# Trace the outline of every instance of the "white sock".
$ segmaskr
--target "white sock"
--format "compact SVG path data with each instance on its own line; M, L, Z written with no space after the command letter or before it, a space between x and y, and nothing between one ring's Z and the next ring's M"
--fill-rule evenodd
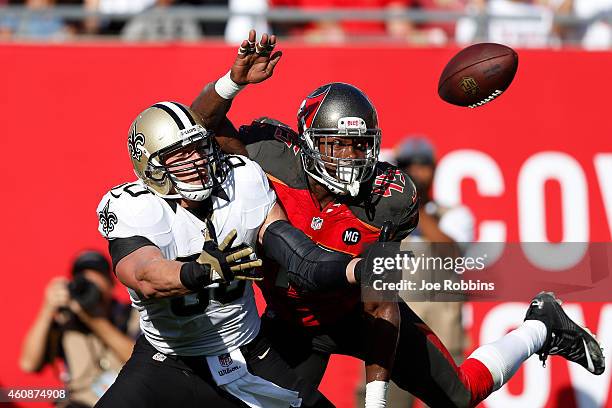
M546 339L547 331L546 326L541 321L535 320L527 320L521 324L518 328L510 332L497 341L482 346L475 350L469 357L477 359L485 365L491 373L494 383L494 391L498 389L510 379L526 359L542 348Z

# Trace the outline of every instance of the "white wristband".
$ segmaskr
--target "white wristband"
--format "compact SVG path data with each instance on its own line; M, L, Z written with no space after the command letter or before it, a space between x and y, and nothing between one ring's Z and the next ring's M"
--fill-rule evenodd
M225 99L232 99L247 85L238 85L231 79L230 74L231 71L229 71L222 77L216 81L215 86L215 90L219 96Z
M389 383L384 381L373 381L366 384L365 404L365 408L385 408L386 406Z

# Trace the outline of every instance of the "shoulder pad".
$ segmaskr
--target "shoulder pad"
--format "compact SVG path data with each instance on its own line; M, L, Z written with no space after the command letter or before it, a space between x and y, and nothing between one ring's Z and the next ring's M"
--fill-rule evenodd
M352 210L362 221L380 228L385 221L392 221L396 229L395 239L401 239L408 235L416 226L418 222L418 198L416 188L409 176L397 167L385 162L378 162L373 177L367 182L362 184L359 195L348 204Z
M243 216L243 225L250 229L259 227L264 221L268 213L276 201L276 195L270 186L266 175L257 163L243 156L233 156L239 159L243 164L239 166L233 167L232 174L228 181L232 184L223 187L228 191L230 201L237 201L241 208ZM217 209L226 204L216 198L213 202L213 209Z
M250 125L244 125L240 127L238 134L239 139L246 145L252 144L266 140L276 140L286 142L298 146L299 144L299 137L297 133L287 125L277 120L265 117L262 117L254 120Z
M173 212L169 205L165 203L163 199L150 192L141 184L137 182L123 184L112 189L104 195L97 208L98 220L98 230L106 239L123 238L137 236L142 236L148 238L157 245L163 244L160 239L171 236L172 216Z
M307 188L306 177L302 167L300 151L297 134L293 130L282 126L265 123L254 122L251 126L244 126L240 129L260 136L256 138L251 138L251 140L258 140L249 144L245 143L250 158L259 164L268 175L277 180L293 188L297 188L302 189Z

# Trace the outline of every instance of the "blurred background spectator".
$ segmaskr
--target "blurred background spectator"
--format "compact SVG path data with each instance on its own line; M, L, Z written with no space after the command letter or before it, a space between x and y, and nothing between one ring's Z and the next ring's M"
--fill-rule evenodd
M501 43L516 47L534 47L538 48L559 45L563 32L562 28L554 23L554 13L566 14L570 12L572 0L490 0L484 4L479 5L480 9L491 16L484 26L484 33L479 31L479 24L476 19L461 19L457 26L456 37L457 43L472 43L484 34L488 41Z
M412 43L436 45L443 45L451 41L454 36L455 26L455 22L439 22L421 23L417 24L405 19L393 19L388 22L387 29L390 36L395 39L408 41ZM466 9L467 6L474 2L467 0L411 0L399 1L395 0L389 2L388 7L392 10L407 10L405 9L436 11L447 11L460 12Z
M85 21L84 32L89 34L120 35L125 39L131 41L143 40L148 41L179 40L194 41L206 36L218 37L223 35L226 26L226 22L206 21L200 21L192 16L188 11L179 15L167 12L169 6L204 8L211 6L228 7L228 0L84 0L85 9L90 12L97 12L102 16L88 17ZM119 16L129 16L126 18L116 18ZM158 10L152 12L157 6ZM128 18L135 15L133 19Z
M610 49L612 46L612 27L611 23L612 7L612 0L574 0L574 5L573 9L576 16L580 18L585 19L591 23L585 24L581 27L580 38L582 38L581 45L585 48L591 50L599 50Z
M132 353L135 338L139 333L138 313L133 310L129 304L121 304L112 297L113 280L109 263L100 252L88 251L80 254L73 263L71 280L59 276L51 280L47 286L42 305L23 342L20 360L20 368L27 372L39 372L45 365L50 364L65 383L70 398L56 406L64 408L77 408L92 407L114 381L121 367ZM58 357L63 361L65 367L61 369L55 364Z
M461 12L470 1L466 0L272 0L273 6L292 7L299 7L305 10L314 11L319 11L331 8L344 9L356 9L378 11L386 11L391 17L386 21L324 21L291 27L287 33L295 35L304 35L306 40L318 42L343 42L357 38L367 39L384 38L388 40L405 41L413 43L438 45L445 44L454 35L454 23L414 23L407 19L397 16L398 12L413 10L432 11L430 10Z
M270 28L264 15L268 8L268 0L229 0L229 9L232 14L227 23L225 31L225 40L229 43L240 44L244 38L247 38L249 30L253 27L259 33L270 32Z
M52 8L55 4L55 0L26 0L23 4L24 8L33 13L22 16L7 15L0 18L0 38L5 39L9 39L13 37L18 37L26 39L51 40L64 40L73 33L69 26L59 17L50 12Z
M305 40L312 42L332 42L337 43L346 41L353 36L357 35L362 37L383 36L385 33L385 24L381 21L366 22L346 21L338 21L330 19L330 20L319 21L302 24L282 24L274 28L280 28L280 33L295 36L303 36ZM377 10L385 8L389 0L271 0L271 4L275 7L298 7L306 11L324 11L331 8L344 9L354 9Z
M125 21L105 19L104 16L107 15L111 16L115 14L135 14L140 13L156 4L156 0L84 0L84 4L86 9L91 12L97 12L101 14L101 17L88 17L85 23L85 31L90 34L102 33L107 34L118 34L125 25Z
M154 3L156 7L148 9L132 18L122 30L122 38L128 41L166 41L170 40L189 41L196 41L203 36L197 21L187 14L170 14L164 13L164 9L173 5L175 0L158 0Z
M34 39L64 41L84 36L114 36L130 41L197 41L203 39L224 40L229 43L238 43L252 27L261 32L271 32L285 39L317 43L378 42L428 46L459 45L487 41L503 43L515 47L539 47L582 46L587 49L610 49L612 45L612 0L21 0L0 0L0 40ZM3 8L3 4L22 8Z

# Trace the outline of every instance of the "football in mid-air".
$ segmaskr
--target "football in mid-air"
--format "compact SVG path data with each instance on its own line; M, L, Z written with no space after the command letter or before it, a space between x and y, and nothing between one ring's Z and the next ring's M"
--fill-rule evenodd
M481 106L500 96L510 86L518 67L518 55L513 49L503 45L494 43L481 43L467 47L455 55L447 64L440 77L438 87L438 94L445 101L455 105L473 108Z

